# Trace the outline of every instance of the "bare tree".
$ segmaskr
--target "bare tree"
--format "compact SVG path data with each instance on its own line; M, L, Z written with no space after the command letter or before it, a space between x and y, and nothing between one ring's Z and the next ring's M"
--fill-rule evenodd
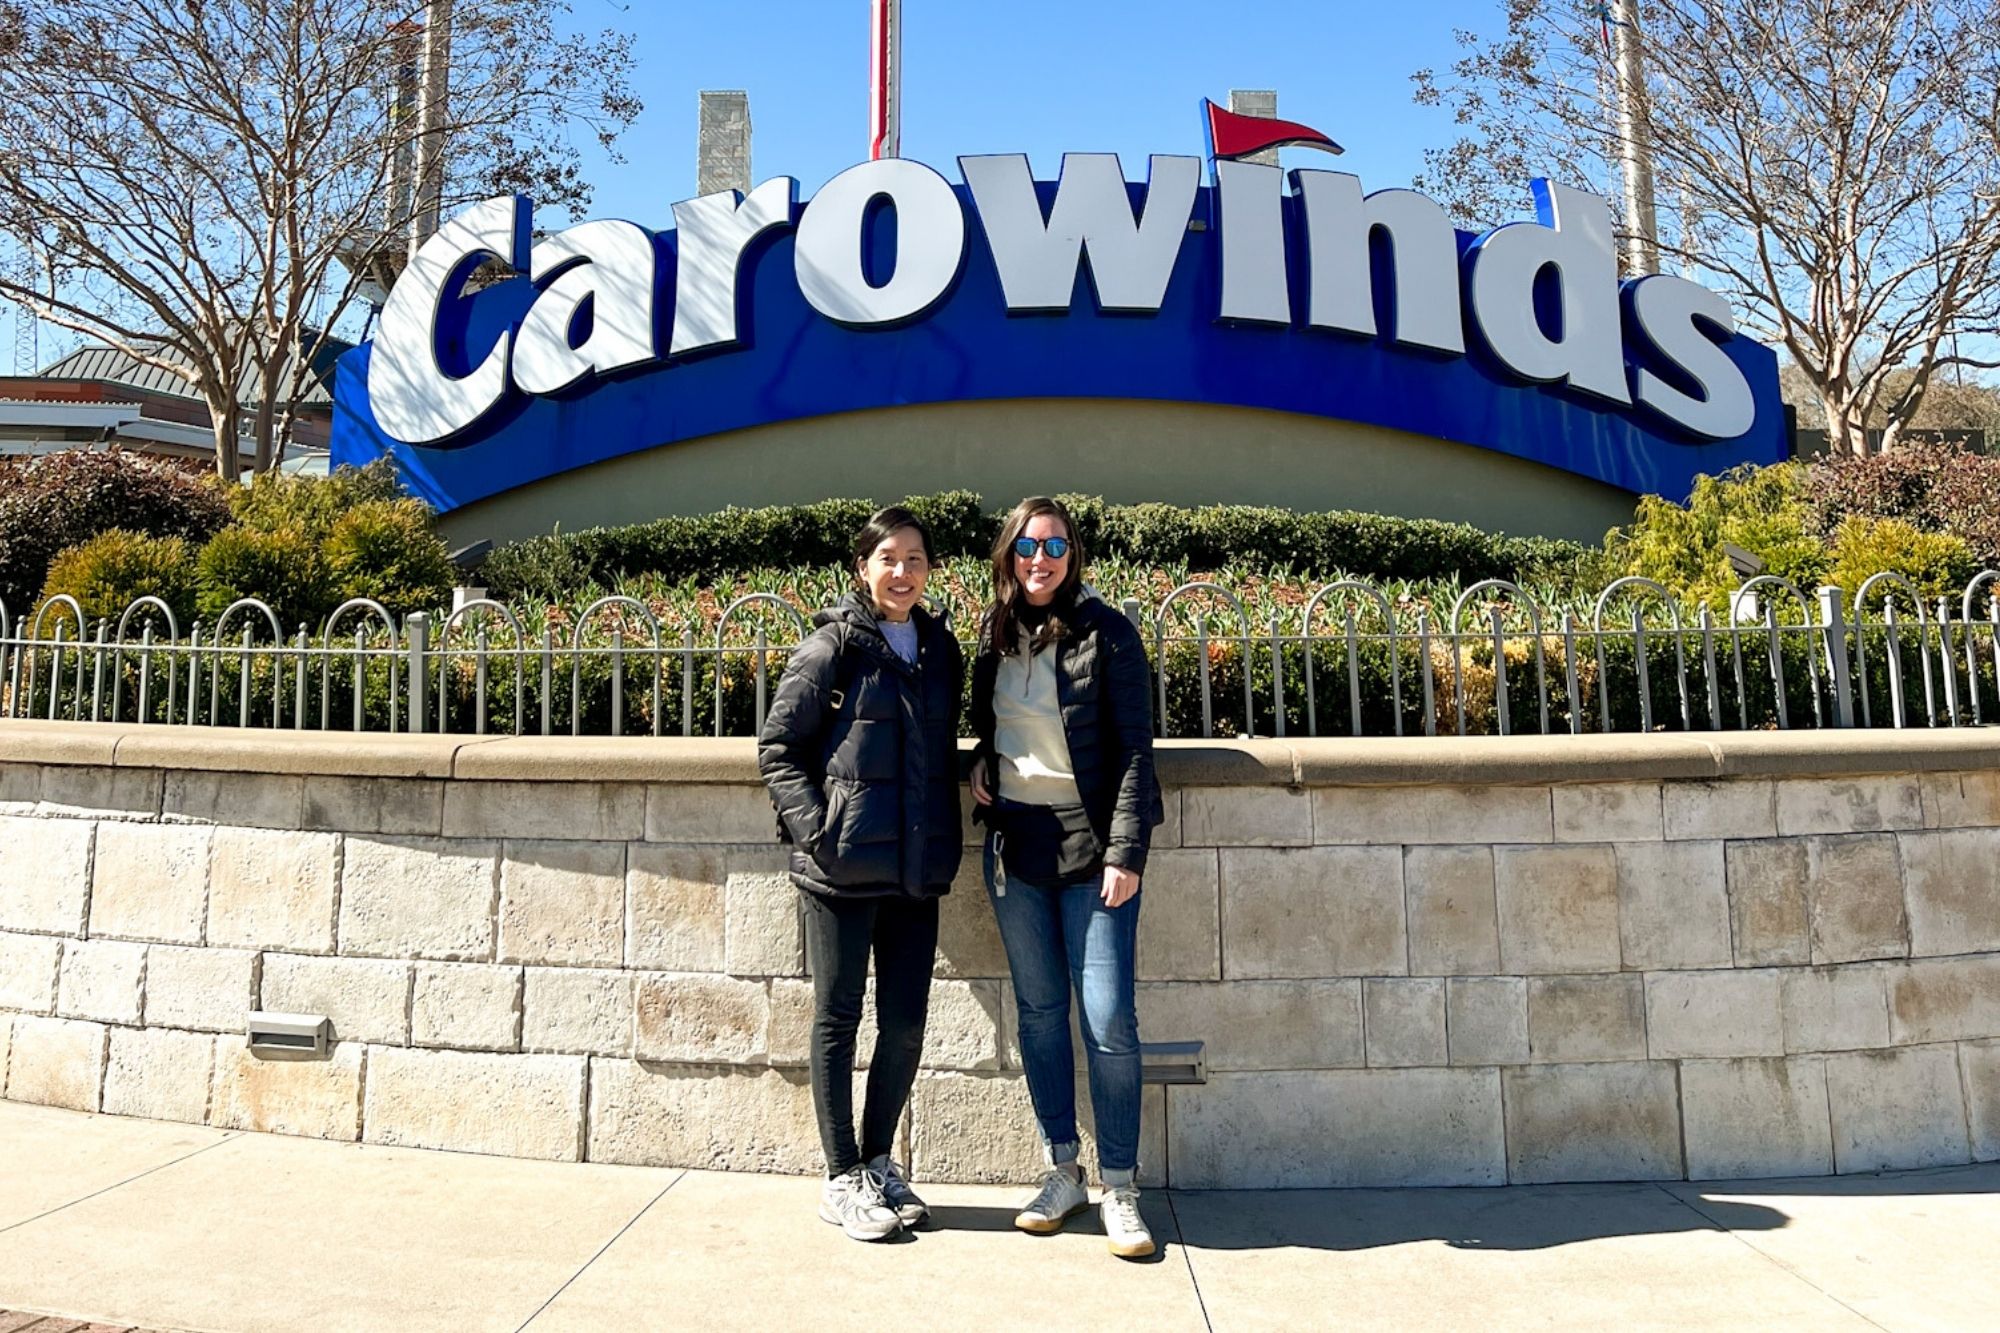
M367 268L355 258L391 246L419 209L515 190L559 208L579 209L589 198L570 135L581 128L608 146L640 109L628 83L632 52L626 35L566 36L557 26L568 7L553 0L0 0L0 229L33 256L33 275L0 274L0 293L53 324L100 340L186 381L211 410L220 473L234 479L246 434L259 471L279 458L312 369L312 341L352 309ZM425 22L449 21L449 60L423 70ZM433 169L405 186L414 162Z
M1414 75L1419 103L1451 108L1463 135L1430 154L1420 183L1472 216L1487 216L1530 175L1554 175L1613 194L1627 142L1620 137L1611 24L1628 15L1615 37L1637 45L1648 115L1637 120L1658 181L1660 254L1731 296L1749 333L1781 346L1820 400L1836 450L1860 451L1866 428L1880 424L1889 447L1915 419L1940 370L1955 366L1987 368L2000 304L2000 21L1990 0L1654 0L1610 6L1567 0L1504 0L1505 33L1492 39L1460 31L1461 56L1443 78L1428 69Z

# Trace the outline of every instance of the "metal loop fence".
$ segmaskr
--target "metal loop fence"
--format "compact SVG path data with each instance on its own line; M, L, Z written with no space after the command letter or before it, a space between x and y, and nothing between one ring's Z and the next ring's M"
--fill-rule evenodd
M1218 581L1186 581L1154 604L1122 603L1148 657L1157 733L1164 737L1486 735L1864 727L1975 727L2000 716L2000 571L1986 570L1951 596L1931 597L1893 571L1869 578L1850 599L1838 586L1805 590L1769 574L1746 581L1725 610L1684 604L1652 579L1620 578L1586 603L1552 608L1516 584L1491 579L1462 590L1444 610L1354 579L1328 583L1256 620L1241 596ZM550 607L534 619L494 600L471 600L440 617L415 612L399 620L381 602L357 598L336 608L314 633L301 624L288 639L272 607L247 597L184 629L168 603L149 596L93 623L74 597L58 596L21 615L0 604L0 718L305 730L537 735L753 735L761 727L789 653L812 629L808 613L777 594L760 591L718 606L711 623L666 625L644 601L607 595L573 613ZM957 625L977 625L976 608L960 608Z

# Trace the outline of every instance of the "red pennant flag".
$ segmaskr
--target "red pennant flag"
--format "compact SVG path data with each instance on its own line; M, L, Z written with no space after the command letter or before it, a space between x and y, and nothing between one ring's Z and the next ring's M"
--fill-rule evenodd
M1204 99L1211 154L1214 158L1237 159L1272 147L1287 146L1316 147L1337 155L1343 152L1342 147L1327 136L1302 124L1286 120L1243 115L1226 110L1209 99Z

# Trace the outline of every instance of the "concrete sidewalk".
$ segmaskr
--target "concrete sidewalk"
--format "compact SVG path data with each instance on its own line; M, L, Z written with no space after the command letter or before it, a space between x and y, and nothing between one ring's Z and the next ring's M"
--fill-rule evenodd
M0 1103L0 1308L157 1329L612 1330L667 1328L990 1328L1053 1320L1056 1326L1121 1329L1690 1327L1968 1329L2000 1326L2000 1166L1810 1181L1445 1190L1149 1194L1146 1204L1163 1253L1143 1265L1109 1258L1093 1221L1046 1240L1011 1230L1017 1188L926 1187L938 1217L933 1229L891 1244L857 1245L816 1219L810 1180L524 1161L243 1134Z

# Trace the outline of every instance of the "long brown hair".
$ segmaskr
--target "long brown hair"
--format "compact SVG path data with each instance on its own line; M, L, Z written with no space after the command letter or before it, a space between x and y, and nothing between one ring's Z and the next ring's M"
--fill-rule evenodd
M1014 650L1016 626L1025 595L1014 572L1013 544L1035 517L1048 515L1062 522L1069 545L1068 568L1048 608L1048 616L1031 642L1030 651L1039 651L1067 633L1082 582L1086 556L1077 534L1077 527L1068 510L1055 498L1040 496L1024 498L1003 522L991 555L994 601L985 618L986 645L1005 654Z

